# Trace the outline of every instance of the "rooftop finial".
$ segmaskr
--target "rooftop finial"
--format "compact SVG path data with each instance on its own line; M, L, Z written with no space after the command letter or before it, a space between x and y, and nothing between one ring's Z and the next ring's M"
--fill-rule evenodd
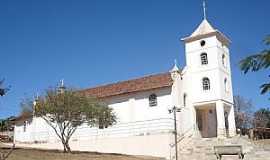
M64 79L61 79L60 82L60 87L64 87Z
M39 96L38 92L34 95L33 106L32 105L33 112L33 116L35 116L35 111L37 103Z
M66 88L64 84L64 80L62 80L64 79L60 80L60 84L58 88L58 92L61 93L63 93L64 92Z
M205 0L203 0L203 7L204 19L206 19L206 4Z
M34 97L34 98L36 101L39 97L39 93L37 91Z
M33 97L33 105L35 106L39 97L38 91Z
M177 59L174 59L174 65L177 66Z

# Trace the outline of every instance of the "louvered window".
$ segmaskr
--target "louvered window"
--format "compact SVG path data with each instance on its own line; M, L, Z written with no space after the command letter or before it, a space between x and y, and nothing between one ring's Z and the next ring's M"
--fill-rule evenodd
M149 97L149 105L150 107L157 106L157 98L156 94L151 94Z
M210 90L210 82L209 78L206 77L202 79L203 90Z
M201 59L201 64L204 65L208 64L208 62L207 53L203 53L200 55Z

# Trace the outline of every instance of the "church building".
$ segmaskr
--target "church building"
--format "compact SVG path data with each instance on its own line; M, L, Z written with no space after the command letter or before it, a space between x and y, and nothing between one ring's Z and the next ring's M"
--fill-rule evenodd
M70 140L71 149L83 151L93 151L111 153L118 153L136 155L145 155L163 157L170 159L174 153L174 115L169 112L173 107L177 108L176 119L177 135L177 139L179 143L186 138L221 138L233 137L236 133L234 111L229 49L230 41L225 35L215 28L204 18L195 31L187 37L182 38L182 42L185 47L186 66L180 69L176 63L168 72L150 75L125 81L104 85L82 90L85 95L97 97L107 103L113 110L117 117L117 123L110 127L101 126L92 128L86 125L80 126ZM62 149L61 143L51 128L40 117L34 117L27 120L18 122L15 126L14 141L17 146L25 146L38 148L55 149Z

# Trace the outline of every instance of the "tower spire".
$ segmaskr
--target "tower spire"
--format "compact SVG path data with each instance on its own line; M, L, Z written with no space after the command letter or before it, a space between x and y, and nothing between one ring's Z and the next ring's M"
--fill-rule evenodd
M178 63L177 65L177 61L178 60L174 59L174 65L170 72L179 72Z
M178 64L177 63L177 59L174 59L174 65L177 66Z
M203 10L204 18L206 21L206 4L205 0L203 0Z

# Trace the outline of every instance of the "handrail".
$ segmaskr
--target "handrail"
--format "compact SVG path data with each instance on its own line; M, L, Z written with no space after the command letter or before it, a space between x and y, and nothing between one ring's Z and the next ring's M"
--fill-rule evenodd
M176 139L178 139L177 142L178 145L187 135L191 130L193 130L194 126L192 126L185 131L183 132L185 133L179 134L178 133L179 137ZM175 143L171 144L170 143L171 148L175 146ZM193 132L189 135L190 136L194 135L193 134Z

